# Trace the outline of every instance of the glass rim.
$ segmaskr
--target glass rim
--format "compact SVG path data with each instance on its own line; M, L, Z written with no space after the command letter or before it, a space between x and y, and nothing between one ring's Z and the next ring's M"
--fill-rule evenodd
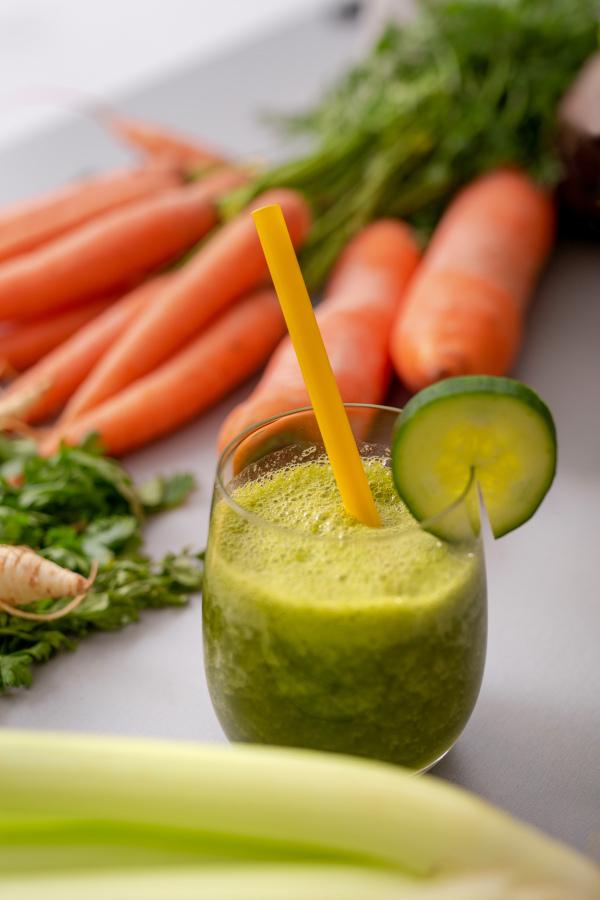
M311 405L286 411L267 418L244 429L225 446L218 459L215 481L215 486L223 499L232 510L243 518L261 526L281 532L318 540L341 540L340 536L334 532L310 532L280 524L264 518L236 503L223 481L221 473L226 459L243 440L260 429L281 419L295 415L315 411ZM414 530L424 531L451 513L463 503L475 483L475 473L472 467L468 482L459 496L440 512L420 522L415 518ZM343 540L384 539L399 539L414 529L410 527L397 532L395 528L377 528L342 535ZM368 409L398 415L403 411L395 407L365 403L343 403L345 409ZM473 540L479 540L481 535L473 534Z

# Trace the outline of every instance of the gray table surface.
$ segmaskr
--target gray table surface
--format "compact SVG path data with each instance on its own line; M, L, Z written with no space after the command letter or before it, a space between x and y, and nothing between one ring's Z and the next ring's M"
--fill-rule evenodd
M514 375L534 387L554 411L558 431L559 463L555 484L534 519L497 543L486 536L490 620L488 656L482 692L471 720L452 752L435 768L435 775L468 788L506 810L600 859L600 591L598 585L600 482L600 287L600 247L590 244L563 243L557 248L532 305L525 345ZM115 634L99 634L85 641L75 654L65 654L38 670L33 690L0 697L1 726L153 736L220 742L226 740L211 708L203 670L201 643L201 600L197 596L186 609L148 613L140 624ZM300 20L296 26L206 63L192 66L119 101L121 109L190 129L237 153L277 156L282 149L258 116L262 109L301 109L358 52L357 24L331 14ZM135 478L181 470L195 471L200 487L186 506L147 524L148 550L156 555L191 543L199 549L205 545L215 459L215 436L226 413L250 391L248 384L196 422L126 460ZM0 155L0 200L5 200L47 188L85 171L111 166L126 158L91 122L76 120Z

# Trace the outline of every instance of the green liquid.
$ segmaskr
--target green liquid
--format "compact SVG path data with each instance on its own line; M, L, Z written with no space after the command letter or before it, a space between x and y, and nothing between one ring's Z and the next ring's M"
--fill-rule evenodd
M451 546L420 529L397 495L386 460L374 457L363 462L384 527L369 529L345 514L329 464L323 458L281 468L233 488L233 501L253 515L246 518L221 499L214 506L206 563L204 595L204 652L210 694L221 723L229 739L316 748L384 759L418 769L428 766L447 751L463 729L476 701L483 673L486 633L485 584L479 545Z

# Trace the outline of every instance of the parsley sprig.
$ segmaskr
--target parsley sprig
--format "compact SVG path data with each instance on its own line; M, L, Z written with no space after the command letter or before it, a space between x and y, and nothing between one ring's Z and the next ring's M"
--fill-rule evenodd
M0 612L0 691L22 686L29 687L33 679L33 664L46 662L60 651L75 649L78 640L95 630L113 631L138 620L143 609L185 605L190 593L200 590L202 581L201 554L168 554L157 563L141 552L141 529L145 516L180 504L195 486L191 475L176 475L168 479L158 477L137 488L119 462L102 456L92 440L78 448L63 448L48 460L38 456L33 442L0 437L0 543L25 544L60 565L88 575L93 558L101 566L92 590L74 611L63 618L48 622L28 621ZM49 600L30 605L37 612L51 612L65 602Z

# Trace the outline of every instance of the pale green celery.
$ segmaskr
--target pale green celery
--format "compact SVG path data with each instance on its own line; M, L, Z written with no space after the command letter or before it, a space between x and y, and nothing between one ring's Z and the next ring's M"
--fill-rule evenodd
M77 875L49 876L41 882L39 878L26 876L0 881L6 896L23 900L39 900L42 891L44 900L180 900L300 900L412 900L524 900L525 896L514 892L506 876L499 873L488 873L440 879L433 882L420 883L394 872L352 867L314 865L294 866L256 864L252 866L190 868L156 871L141 870L106 874L95 872ZM567 894L546 893L537 897L529 894L526 900L570 900Z
M425 882L417 882L398 873L365 868L306 864L301 867L274 863L223 867L184 868L161 870L142 869L124 872L51 875L43 878L27 876L4 879L0 882L7 896L27 900L38 900L42 890L45 900L186 900L290 900L415 900L573 900L573 893L546 884L527 888L515 887L505 873L496 872L444 877Z
M76 818L27 816L0 813L0 874L5 875L29 875L35 872L66 871L101 868L211 864L230 862L272 862L297 864L305 862L350 865L371 865L372 861L353 854L290 843L282 839L272 840L255 839L250 835L211 834L203 831L126 822L105 821Z
M208 835L217 840L259 842L275 851L298 847L306 857L322 864L324 853L355 858L357 874L367 868L372 875L393 869L415 876L439 876L487 871L504 873L513 887L498 896L505 900L535 900L539 897L566 900L600 900L600 873L592 862L462 790L427 775L418 779L392 765L309 751L247 746L228 748L176 743L75 736L6 730L0 734L0 816L7 827L11 818L37 817L78 818L110 833L112 827L141 835L143 829L181 829L190 841ZM0 896L7 886L0 873ZM50 900L43 877L44 900ZM315 891L305 894L315 900Z

